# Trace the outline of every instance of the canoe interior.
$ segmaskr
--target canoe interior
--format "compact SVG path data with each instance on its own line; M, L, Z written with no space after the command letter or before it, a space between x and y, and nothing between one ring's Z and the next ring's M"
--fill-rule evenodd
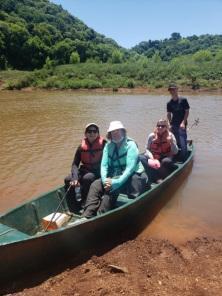
M63 187L59 187L54 190L44 194L14 209L7 213L0 216L0 245L21 241L41 235L45 235L45 232L41 224L42 218L56 211L58 206L61 201L61 197L58 193L59 189L62 193L62 195L65 195ZM118 198L117 203L115 209L114 209L104 215L108 215L122 207L126 207L132 203L139 200L148 195L152 196L152 191L155 191L155 187L163 186L166 181L171 179L171 175L175 175L178 172L189 162L193 155L193 148L191 144L189 147L189 153L190 155L185 163L177 163L177 169L169 176L164 180L163 184L160 185L156 184L151 184L151 189L150 189L135 200L130 199L125 195L120 194ZM72 226L73 222L80 218L80 214L77 212L71 216L69 221L61 228ZM65 200L60 207L59 212L64 213L68 213L68 207Z
M65 195L63 188L60 187L55 190L44 195L28 203L14 209L0 218L0 244L12 242L21 240L38 235L45 233L41 223L42 218L50 214L55 212L61 200L57 193L59 189ZM128 198L126 195L119 195L118 200L116 207L119 207L130 203L134 200ZM68 222L65 226L72 225L73 222L81 218L81 214L77 212L73 213ZM64 201L59 209L59 213L68 213L68 207L66 201Z
M57 190L60 189L64 195L64 188L58 188L57 189L47 193L41 196L40 197L20 206L0 217L0 222L20 232L30 236L34 235L41 230L41 219L51 213L55 211L59 204L61 200L58 194L57 195ZM59 210L61 212L67 212L68 208L66 202L64 201L61 206ZM0 223L0 229L4 227ZM0 242L1 240L1 231L0 232Z

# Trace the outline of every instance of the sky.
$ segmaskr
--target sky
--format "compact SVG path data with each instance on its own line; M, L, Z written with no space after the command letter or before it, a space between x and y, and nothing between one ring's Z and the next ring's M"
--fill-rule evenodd
M64 9L82 21L89 27L93 29L97 32L115 40L119 45L129 49L143 41L154 40L162 40L170 37L173 32L180 33L182 37L206 34L222 34L222 0L49 0L56 4L61 4Z

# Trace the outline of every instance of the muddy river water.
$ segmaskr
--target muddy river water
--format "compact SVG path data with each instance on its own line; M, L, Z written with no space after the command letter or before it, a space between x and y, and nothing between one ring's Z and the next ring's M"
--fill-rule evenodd
M81 93L66 91L52 91L16 92L0 92L0 212L2 213L17 205L26 201L63 183L63 179L69 172L75 149L79 144L84 132L84 126L89 122L97 122L100 126L100 133L105 136L108 125L111 120L121 120L127 129L128 135L136 140L142 152L143 151L148 133L152 131L154 126L159 118L165 117L165 107L169 97L167 93L162 95L108 94ZM187 96L191 107L189 119L189 126L199 117L199 125L189 130L189 138L193 139L196 151L193 166L187 177L179 182L172 192L166 192L171 197L152 221L144 230L142 235L175 240L186 240L198 236L221 236L222 232L222 156L222 96L213 94L202 94L192 95Z

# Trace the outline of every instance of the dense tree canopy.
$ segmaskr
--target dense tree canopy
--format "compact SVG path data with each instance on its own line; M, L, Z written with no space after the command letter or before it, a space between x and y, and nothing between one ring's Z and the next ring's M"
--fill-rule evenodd
M160 87L165 86L171 81L176 81L182 85L187 85L193 88L204 87L222 87L222 35L207 35L183 37L177 32L173 32L169 39L143 41L129 50L120 47L115 41L100 34L85 25L82 21L68 13L60 5L56 5L46 0L0 0L0 69L37 70L32 73L28 73L27 77L9 83L8 88L20 88L30 86L68 88L77 88L112 87L116 89L120 87L132 87L139 86Z
M71 53L76 51L80 57L80 61L83 62L90 58L99 60L105 62L112 58L112 53L114 49L122 50L114 40L107 38L103 35L99 34L75 17L71 15L60 6L49 2L48 0L0 0L0 67L3 68L7 65L16 69L30 69L41 68L44 64L48 56L58 64L69 63Z
M169 61L175 57L179 56L184 55L192 54L198 51L207 49L213 52L217 50L222 47L222 35L209 35L209 34L198 36L194 35L189 37L183 38L181 37L180 33L173 32L169 39L149 41L143 41L131 49L140 54L147 56L148 58L153 56L158 49L161 58L165 61Z

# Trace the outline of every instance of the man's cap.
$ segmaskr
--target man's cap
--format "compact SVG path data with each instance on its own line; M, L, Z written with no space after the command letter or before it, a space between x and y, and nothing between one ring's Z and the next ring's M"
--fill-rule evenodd
M99 126L95 123L88 123L85 127L85 133L87 131L89 127L93 126L94 127L99 131Z
M178 88L176 84L175 83L171 83L170 85L169 83L168 90L173 89L177 89Z
M121 121L114 121L110 122L110 123L109 127L107 131L108 133L113 131L115 130L122 129L126 130Z

